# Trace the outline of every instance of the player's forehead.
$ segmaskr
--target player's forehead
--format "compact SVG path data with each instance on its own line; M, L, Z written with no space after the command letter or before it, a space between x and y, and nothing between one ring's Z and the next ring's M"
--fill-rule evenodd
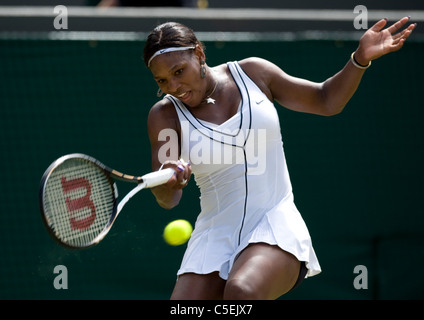
M150 69L154 77L155 78L159 77L163 77L164 75L168 75L173 73L183 66L191 62L192 53L184 52L169 52L171 53L166 53L156 57L152 60L151 64Z

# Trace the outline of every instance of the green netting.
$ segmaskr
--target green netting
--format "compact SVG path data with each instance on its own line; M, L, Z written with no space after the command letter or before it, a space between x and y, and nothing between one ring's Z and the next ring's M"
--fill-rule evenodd
M0 129L1 163L4 169L1 187L0 242L0 299L93 299L108 298L167 299L173 287L184 248L167 246L162 239L162 231L167 222L181 217L193 223L199 211L198 194L193 181L184 192L183 200L178 208L168 212L158 206L148 190L129 203L108 236L100 245L85 251L69 251L54 243L42 226L38 205L38 187L41 176L48 165L61 155L74 152L86 153L121 171L136 174L150 171L150 151L146 127L147 112L156 100L157 87L141 60L143 41L85 41L4 39L0 39ZM424 213L421 205L423 192L423 107L422 98L424 63L422 56L424 42L410 42L399 52L375 61L367 72L358 91L342 114L329 118L295 113L279 107L283 138L297 205L309 228L323 271L321 275L307 280L284 299L403 299L423 298L424 277L414 271L424 262ZM250 56L258 56L271 60L290 74L320 82L342 68L357 45L354 41L322 41L216 42L206 41L208 64L213 65ZM365 265L368 270L368 290L356 290L353 285L356 265ZM54 268L64 264L68 270L68 290L54 289ZM121 184L121 196L128 190Z

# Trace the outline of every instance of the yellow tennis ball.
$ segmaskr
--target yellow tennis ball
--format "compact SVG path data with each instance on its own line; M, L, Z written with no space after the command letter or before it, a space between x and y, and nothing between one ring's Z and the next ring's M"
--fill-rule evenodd
M190 237L193 229L190 223L186 220L180 219L181 220L176 220L169 223L165 228L163 234L164 239L169 245L176 246L184 244Z

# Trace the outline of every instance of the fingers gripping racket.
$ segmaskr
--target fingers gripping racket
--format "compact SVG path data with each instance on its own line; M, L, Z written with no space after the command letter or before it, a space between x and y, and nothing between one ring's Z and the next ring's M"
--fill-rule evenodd
M58 242L67 247L80 249L89 247L98 243L106 236L123 207L136 193L145 188L151 188L165 183L174 175L174 170L170 168L150 173L143 176L137 176L127 175L109 168L94 158L83 154L70 154L59 158L51 164L42 177L40 188L40 204L43 221L49 232ZM117 204L118 193L113 178L138 184Z

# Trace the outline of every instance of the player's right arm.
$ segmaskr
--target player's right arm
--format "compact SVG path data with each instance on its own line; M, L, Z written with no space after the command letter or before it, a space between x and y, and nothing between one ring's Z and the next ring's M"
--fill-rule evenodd
M190 166L179 162L180 148L179 144L180 130L178 116L172 103L168 99L163 99L155 104L149 112L147 124L149 138L151 146L152 164L153 171L159 170L163 164L163 168L174 168L176 174L165 184L151 189L159 205L166 209L171 209L178 204L182 196L182 189L186 184L180 184L184 179L188 180L191 174L191 170Z

